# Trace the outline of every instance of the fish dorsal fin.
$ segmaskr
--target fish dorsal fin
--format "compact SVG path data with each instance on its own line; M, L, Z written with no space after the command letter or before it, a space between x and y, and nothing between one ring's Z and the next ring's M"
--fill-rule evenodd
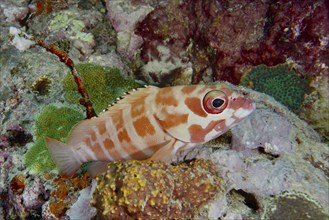
M149 87L136 89L135 91L130 92L112 106L109 106L107 110L103 112L97 117L92 117L94 118L84 120L80 122L72 129L68 140L68 144L72 145L76 145L80 143L83 139L83 138L88 136L91 129L96 126L102 121L107 120L105 119L112 116L116 117L115 116L119 111L137 100L141 98L144 98L148 95L153 92L154 93L158 88L158 87L151 86L147 86Z
M154 93L160 88L153 86L148 86L144 88L139 88L135 90L130 92L126 95L125 95L115 103L111 106L109 106L107 110L101 113L98 117L101 118L108 117L118 112L118 110L124 109L124 108L133 103L134 103L140 99L142 99L152 93Z

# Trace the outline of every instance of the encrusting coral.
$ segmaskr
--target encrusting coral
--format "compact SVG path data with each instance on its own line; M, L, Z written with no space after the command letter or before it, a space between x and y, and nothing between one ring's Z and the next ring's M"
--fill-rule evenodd
M72 127L78 122L84 118L82 113L76 110L66 107L59 107L54 105L50 105L43 108L38 116L37 116L35 124L35 133L34 131L35 141L33 146L29 149L25 155L25 162L28 169L33 173L41 173L55 169L55 165L48 151L44 138L49 137L64 141Z
M278 65L274 67L268 67L264 65L259 65L253 69L242 78L241 85L252 89L269 95L273 97L291 110L297 112L300 108L304 100L306 94L310 92L310 89L306 80L300 79L294 71L290 70L287 65Z
M143 85L131 79L126 78L120 74L120 70L101 66L93 64L77 64L76 68L80 74L83 81L87 90L96 112L98 113L107 108L108 105L115 101L116 98L122 95L126 92L136 88L142 87ZM76 84L71 74L70 73L66 75L63 81L63 86L65 93L65 97L68 102L72 103L79 104L79 100L80 96L76 88Z
M206 202L213 198L216 193L221 189L221 178L215 165L209 160L197 160L187 163L185 163L174 166L160 161L131 161L110 163L106 174L97 176L98 184L94 193L91 204L98 209L98 219L184 219L192 217L196 209Z

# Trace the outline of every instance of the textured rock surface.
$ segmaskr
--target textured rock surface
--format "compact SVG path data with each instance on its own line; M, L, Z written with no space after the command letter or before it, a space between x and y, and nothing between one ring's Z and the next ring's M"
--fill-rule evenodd
M289 192L303 193L318 204L319 214L329 218L329 189L328 185L329 171L329 147L321 141L320 136L307 124L286 108L267 95L256 92L252 92L248 95L256 101L257 109L253 114L231 130L231 135L225 139L223 137L218 140L206 144L202 147L191 152L183 158L205 158L210 159L216 164L225 182L226 195L211 203L206 213L200 213L205 218L215 219L249 218L256 219L264 214L264 208L269 206L269 199L273 196L278 196L284 192ZM237 197L232 196L232 192L239 192ZM312 211L314 220L319 215ZM222 210L215 212L219 204ZM233 137L234 142L225 141ZM231 200L236 203L236 207L232 206ZM239 197L243 202L237 203ZM231 148L236 147L239 151Z
M182 219L191 218L196 210L203 204L211 199L219 191L221 191L221 178L218 174L217 169L211 161L203 160L194 161L173 166L160 161L144 162L135 161L123 162L116 162L109 165L108 170L105 175L99 175L97 178L98 185L94 194L92 203L98 210L98 218L103 219Z

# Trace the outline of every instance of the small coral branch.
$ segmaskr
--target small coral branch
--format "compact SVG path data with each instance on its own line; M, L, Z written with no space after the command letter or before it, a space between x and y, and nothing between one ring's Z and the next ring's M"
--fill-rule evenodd
M33 37L28 39L33 41L38 45L44 48L48 51L57 56L60 60L63 63L69 67L76 83L78 88L79 93L84 97L80 99L80 104L86 107L86 116L88 119L97 116L95 111L93 107L92 108L92 103L89 98L87 91L78 72L75 67L73 61L66 52L58 48L54 45L52 44L48 44L42 40Z

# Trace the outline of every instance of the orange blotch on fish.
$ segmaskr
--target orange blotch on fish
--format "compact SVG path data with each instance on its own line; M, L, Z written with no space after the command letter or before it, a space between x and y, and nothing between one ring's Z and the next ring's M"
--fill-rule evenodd
M97 143L93 145L92 148L93 151L95 155L102 155L103 153L103 151L101 147L100 143Z
M196 90L197 86L185 86L187 87L183 87L182 90L183 94L189 94Z
M90 140L92 143L96 142L96 135L94 131L92 131L90 135Z
M194 124L190 126L189 129L188 129L191 135L191 142L198 143L200 143L204 141L205 135L203 131L203 130L202 126L197 124Z
M135 118L145 113L145 111L144 102L143 104L141 103L136 104L138 105L132 106L131 111L131 117L134 118Z
M155 130L153 126L149 120L148 117L144 116L140 118L133 122L133 127L134 125L135 130L140 137L144 137L148 135L153 135L155 134Z
M107 138L104 140L104 144L107 150L113 149L115 147L113 141L109 138Z
M171 89L170 91L170 87L166 88L162 88L163 91L157 93L156 98L155 100L156 104L160 104L168 106L178 106L178 102L175 98L173 93Z
M123 110L121 109L117 109L115 113L115 117L111 117L114 127L118 130L120 129L123 123L122 114L123 116Z
M188 118L188 114L184 114L180 115L169 114L165 119L160 121L161 124L163 128L169 129L169 128L177 126L181 124L187 123Z
M127 143L131 143L131 140L128 134L126 129L122 129L118 134L118 138L120 142L120 143L127 142Z
M216 125L218 125L220 121L212 121L206 126L208 127L203 128L199 125L198 124L194 124L189 127L189 129L191 136L191 142L196 143L201 143L205 141L205 138L208 133L214 129L216 129Z
M207 117L207 113L204 110L201 105L201 100L198 98L193 97L191 98L186 98L185 103L186 106L195 114L202 117Z
M104 120L102 121L101 121L98 127L99 134L102 135L107 132L106 123L105 125L106 121Z

